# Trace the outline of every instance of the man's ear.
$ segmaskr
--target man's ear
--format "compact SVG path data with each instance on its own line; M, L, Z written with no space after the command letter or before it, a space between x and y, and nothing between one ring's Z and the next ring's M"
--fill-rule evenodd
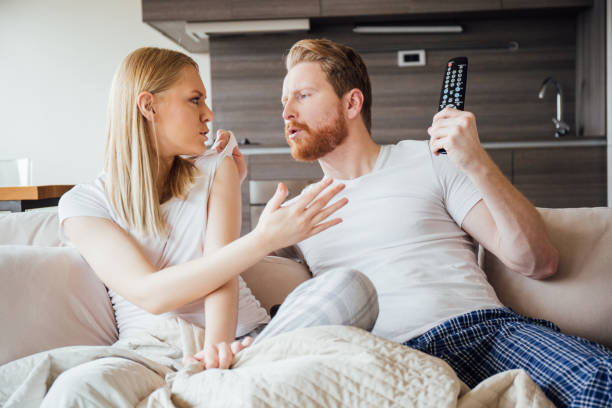
M153 106L153 94L147 91L143 91L138 95L137 102L138 109L145 118L150 121L153 121L153 117L156 112Z
M349 119L353 119L360 115L363 106L364 98L362 91L356 88L354 88L347 92L344 96L345 102L345 106L347 110L347 114Z

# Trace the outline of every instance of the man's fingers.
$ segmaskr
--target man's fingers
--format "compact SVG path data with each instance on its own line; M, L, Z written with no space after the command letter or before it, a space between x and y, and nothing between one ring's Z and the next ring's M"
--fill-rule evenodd
M453 117L463 111L461 111L453 108L447 107L442 110L438 112L433 116L432 123L434 123L439 120L445 118Z

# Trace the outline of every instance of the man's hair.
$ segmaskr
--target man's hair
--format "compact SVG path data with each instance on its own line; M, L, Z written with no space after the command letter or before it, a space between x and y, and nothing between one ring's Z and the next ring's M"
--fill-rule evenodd
M371 134L371 110L372 98L370 81L366 66L360 56L351 48L326 39L306 39L297 42L292 46L286 58L286 67L288 71L299 63L306 62L317 62L320 66L339 98L352 89L357 88L363 93L364 99L361 114L367 130Z
M106 188L111 206L120 219L130 229L142 235L166 235L167 225L160 208L160 196L162 192L158 191L154 175L159 161L155 123L153 123L153 135L149 130L144 117L137 106L138 95L143 91L148 91L154 94L164 91L176 83L184 67L192 67L198 69L197 63L187 55L171 50L147 47L135 50L125 58L115 73L109 96L105 164L107 179ZM169 173L167 182L172 196L184 197L195 180L197 169L191 160L176 155Z

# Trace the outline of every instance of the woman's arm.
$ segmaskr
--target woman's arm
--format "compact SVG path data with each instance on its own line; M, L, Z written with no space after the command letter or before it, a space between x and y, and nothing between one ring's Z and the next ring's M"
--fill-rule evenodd
M329 201L342 189L343 185L339 185L318 196L331 183L331 179L322 181L290 206L280 207L287 194L287 188L281 183L263 211L259 222L254 230L211 254L185 263L158 270L148 261L135 241L122 229L112 221L97 217L74 217L66 219L63 224L65 233L102 281L109 287L134 304L154 314L160 314L177 308L211 293L276 249L297 243L340 222L340 219L325 220L332 214L347 203L347 199L341 199L328 206Z
M232 158L228 157L223 160L216 173L208 202L208 217L204 247L204 256L207 256L238 238L240 233L241 217L241 207L240 180L237 169ZM205 319L206 323L205 338L205 345L215 345L222 342L230 342L234 339L236 330L238 309L238 277L231 279L220 288L205 297Z

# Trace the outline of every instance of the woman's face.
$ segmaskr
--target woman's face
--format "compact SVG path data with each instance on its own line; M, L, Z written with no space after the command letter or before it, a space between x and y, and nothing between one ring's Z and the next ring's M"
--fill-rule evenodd
M208 139L207 135L209 131L207 123L213 120L214 114L206 104L206 91L198 71L193 66L186 66L182 71L178 81L165 91L156 94L154 103L155 109L154 125L160 157L171 158L177 155L200 155L206 151L205 143Z

